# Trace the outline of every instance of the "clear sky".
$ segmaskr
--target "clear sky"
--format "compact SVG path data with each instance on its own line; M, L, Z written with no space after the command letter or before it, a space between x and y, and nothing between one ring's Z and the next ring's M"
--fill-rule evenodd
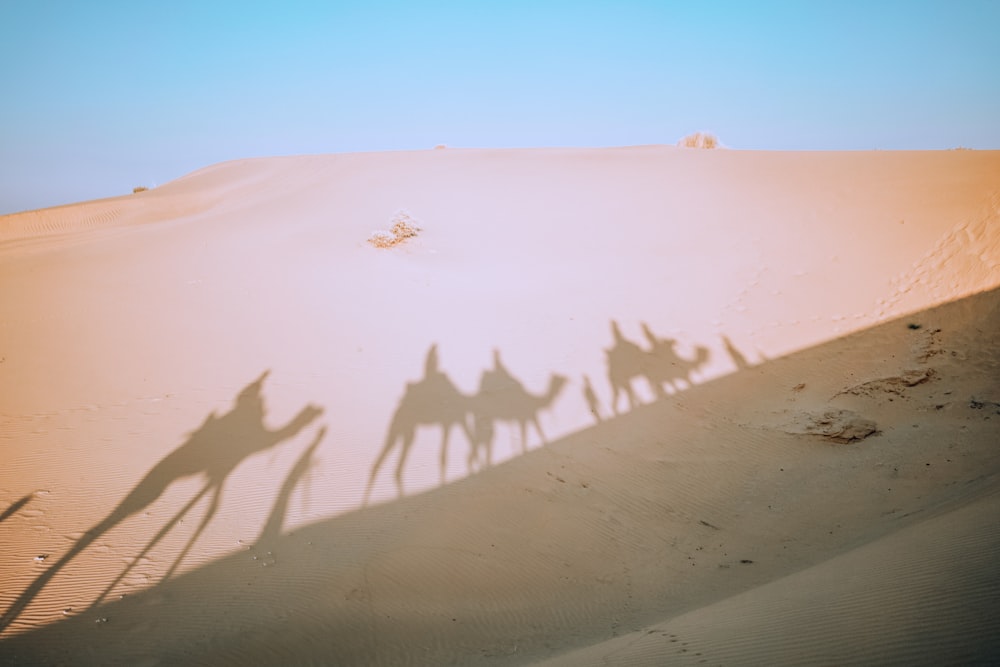
M696 130L710 130L731 148L790 150L1000 148L1000 2L890 0L686 1L544 1L388 2L175 0L171 2L100 0L0 0L0 213L129 193L134 185L155 186L217 161L254 156L453 147L600 146L671 143Z

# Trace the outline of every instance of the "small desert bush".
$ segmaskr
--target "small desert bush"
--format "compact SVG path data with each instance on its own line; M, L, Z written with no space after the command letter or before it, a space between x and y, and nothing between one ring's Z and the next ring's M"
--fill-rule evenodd
M406 211L401 210L396 213L391 220L392 224L389 232L381 231L374 231L367 241L377 248L385 248L392 247L401 243L407 239L415 236L422 230L416 223L415 219Z
M149 189L145 186L137 186L133 188L133 194L135 194L146 191Z
M680 147L693 148L714 149L720 146L717 138L713 135L709 133L696 132L681 139L678 143Z
M378 248L388 248L397 244L401 241L392 234L380 231L376 231L369 237L368 242Z

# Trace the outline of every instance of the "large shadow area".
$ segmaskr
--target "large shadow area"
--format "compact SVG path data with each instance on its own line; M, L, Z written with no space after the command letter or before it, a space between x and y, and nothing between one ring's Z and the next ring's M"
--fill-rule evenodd
M227 478L246 459L295 436L322 413L322 409L311 405L305 407L285 426L271 431L265 424L266 414L262 390L269 372L265 372L239 392L231 409L221 416L211 413L183 444L157 463L120 503L103 519L86 531L67 552L37 577L15 600L0 618L0 631L9 626L57 574L97 540L128 518L148 508L177 480L193 476L204 477L204 484L183 507L166 522L124 570L108 584L91 606L97 606L147 553L152 549L208 495L208 504L193 534L163 577L164 582L171 577L217 512ZM286 483L274 505L282 516L294 484ZM281 519L273 514L265 531L269 535L280 528ZM322 437L323 430L304 455L311 455ZM300 476L301 459L291 474Z
M368 479L368 490L394 454L399 497L285 532L281 524L290 491L308 475L322 430L290 469L260 540L275 557L267 568L245 551L233 554L77 616L0 641L0 660L16 664L156 664L519 665L642 628L790 574L788 539L795 535L795 568L821 562L868 539L919 522L924 511L942 512L958 487L965 501L987 491L998 473L995 457L966 467L936 493L907 496L897 483L879 483L871 493L893 494L850 517L852 532L817 524L831 509L831 489L842 492L843 476L852 450L816 438L723 419L702 419L698 406L724 406L747 399L747 387L785 402L795 383L839 372L858 350L885 358L918 342L906 322L972 321L971 313L982 313L973 336L1000 330L1000 290L924 312L753 367L733 346L735 374L698 382L700 351L687 358L650 330L642 344L628 340L614 322L607 352L609 392L632 409L602 409L593 380L586 378L580 397L595 416L595 424L492 466L488 464L492 425L508 420L519 433L538 427L531 418L556 398L565 384L555 373L547 391L532 394L520 383L497 351L475 394L465 394L447 377L436 345L427 350L422 377L405 386ZM104 531L153 498L182 470L209 475L203 494L213 493L238 462L315 419L314 408L275 433L261 427L261 408L243 408L239 397L234 408L251 437L216 465L196 456L193 463L150 474L95 531ZM471 475L420 494L402 495L406 456L419 428L442 432L442 449L456 429L468 440ZM934 647L942 637L974 646L971 657L996 656L1000 643L989 623L993 598L971 595L959 620L940 619L919 646L928 664L948 657ZM981 438L990 425L980 412L956 401L954 411L966 410L976 419L966 436ZM979 582L1000 591L1000 575L977 565ZM768 640L789 642L789 655L804 655L801 640L776 634ZM633 383L646 383L654 400L642 404ZM883 436L864 442L868 449L895 446ZM52 576L49 572L18 600L29 599ZM94 541L88 534L63 561ZM906 390L915 393L937 391L926 383ZM249 402L256 405L260 387L249 386ZM743 523L749 513L755 518L751 537ZM685 401L669 400L683 390Z

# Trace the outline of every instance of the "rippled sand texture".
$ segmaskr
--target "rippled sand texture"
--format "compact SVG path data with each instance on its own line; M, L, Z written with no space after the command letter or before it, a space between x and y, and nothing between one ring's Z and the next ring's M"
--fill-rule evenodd
M1000 661L1000 522L1000 152L788 153L637 147L618 149L456 150L257 159L215 165L148 192L0 218L0 664L336 664L355 665L968 664Z

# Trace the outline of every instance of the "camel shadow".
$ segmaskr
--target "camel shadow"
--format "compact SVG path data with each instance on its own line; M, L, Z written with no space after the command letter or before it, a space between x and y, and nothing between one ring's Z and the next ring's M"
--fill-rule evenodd
M639 345L623 336L617 321L612 320L611 324L613 340L613 346L605 350L609 381L612 391L611 408L615 415L620 414L618 406L620 397L623 393L628 400L628 409L631 410L641 403L635 393L632 382L634 378L642 377L648 382L652 391L656 393L656 388L651 378L651 359Z
M399 497L404 495L403 474L418 428L422 426L441 426L442 436L439 465L442 485L445 479L450 431L457 426L464 432L470 444L473 438L467 419L469 397L461 393L448 376L439 369L439 357L436 343L429 348L425 361L424 375L419 381L407 383L404 394L392 418L383 447L372 468L362 504L367 505L376 478L387 457L398 447L399 453L394 477Z
M230 411L220 416L212 412L186 442L158 462L119 504L104 518L84 533L61 558L39 575L16 599L0 618L0 631L9 626L56 575L94 542L128 518L146 509L175 482L186 477L202 476L205 482L201 489L164 525L131 562L103 591L91 606L99 604L148 552L180 522L204 496L210 495L210 502L196 529L163 578L169 580L218 510L225 481L241 462L255 454L271 448L293 437L321 414L323 409L310 405L304 408L283 427L273 430L267 428L264 421L266 412L261 391L269 371L265 371L238 394Z
M519 425L521 452L526 453L528 425L532 425L544 444L547 440L538 419L539 412L550 407L562 390L567 381L565 377L553 374L545 394L532 394L502 363L499 352L495 350L493 368L483 372L477 395L464 394L440 368L437 346L432 344L425 359L424 375L418 382L409 382L390 422L385 442L372 467L362 505L368 504L377 477L389 456L398 449L394 478L399 498L405 495L403 477L408 459L419 427L438 427L442 430L439 460L440 483L445 484L451 431L457 427L463 432L469 445L467 461L469 473L491 464L496 422L502 422Z
M642 404L633 388L633 380L640 378L644 379L655 398L660 399L693 386L695 373L709 361L710 355L708 348L700 345L696 346L694 357L689 358L680 355L676 350L677 341L670 338L658 338L646 323L641 324L648 348L644 348L623 336L617 321L612 320L611 325L614 346L605 350L609 382L612 389L611 407L614 414L619 415L619 404L622 393L627 398L629 411Z
M666 395L665 389L672 393L676 393L685 389L690 389L694 384L693 374L710 361L710 353L707 347L696 345L693 358L682 357L676 350L677 340L669 338L659 338L651 330L647 324L641 323L642 329L649 346L648 354L653 358L650 367L652 374L650 381L654 384L657 397L661 398Z
M492 369L484 371L481 377L478 393L470 399L470 410L473 420L473 438L469 456L469 469L492 465L492 451L496 423L506 423L519 428L521 454L528 451L528 425L533 425L543 445L548 443L538 418L540 412L551 408L567 383L567 377L552 373L545 393L538 394L529 392L523 385L503 364L498 350L494 350L494 364Z

